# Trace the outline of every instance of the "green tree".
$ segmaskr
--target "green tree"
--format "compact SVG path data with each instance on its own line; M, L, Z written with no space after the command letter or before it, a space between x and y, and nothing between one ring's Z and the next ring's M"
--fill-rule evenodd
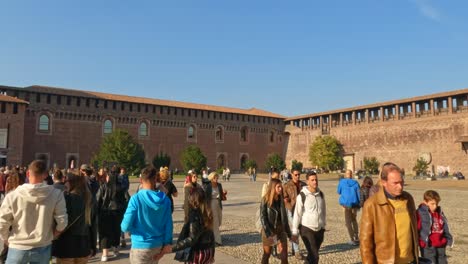
M310 147L309 152L309 159L312 164L329 170L335 170L340 169L344 166L344 161L342 157L343 153L343 147L339 141L335 137L327 135L328 136L318 136L315 140Z
M363 162L365 171L368 173L373 174L377 174L379 170L379 166L380 164L377 159L376 157L364 157Z
M424 159L422 158L418 158L414 167L413 166L413 171L415 171L416 175L418 175L425 174L429 166L428 162Z
M251 168L256 168L257 166L256 161L252 159L248 159L244 164L244 168L242 169L248 170L246 169L253 167Z
M130 174L138 174L145 166L145 153L142 146L126 131L118 129L105 137L98 151L94 156L92 160L92 164L96 164L101 167L106 166L112 163L125 167Z
M153 166L158 169L161 167L167 167L169 168L171 161L171 157L166 154L161 152L154 157L152 161Z
M303 163L298 161L294 159L293 161L292 159L291 171L293 170L297 170L301 172L303 168Z
M194 169L199 173L201 172L202 168L206 168L207 164L207 159L203 154L201 150L198 146L192 145L189 146L183 150L180 157L180 161L185 171L189 170Z
M267 158L266 164L266 168L268 168L272 167L278 170L282 170L287 167L284 161L279 154L273 153L275 154L270 154Z

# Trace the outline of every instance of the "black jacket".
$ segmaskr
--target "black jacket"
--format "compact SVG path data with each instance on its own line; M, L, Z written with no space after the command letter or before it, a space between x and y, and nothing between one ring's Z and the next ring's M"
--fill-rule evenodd
M210 248L214 248L215 244L213 231L204 227L203 222L203 218L199 209L190 209L189 216L189 222L185 223L179 236L177 243L173 246L172 251L175 252L184 249L191 246L193 251L201 250Z
M285 232L290 239L291 233L288 222L288 218L286 210L284 204L282 196L279 196L279 211L272 207L269 207L267 202L263 198L260 207L260 217L263 229L267 237L274 235L274 230L276 230L278 223L277 218L278 214L280 215L281 223Z
M97 203L99 212L104 211L120 211L125 212L127 204L126 191L124 187L118 182L116 180L115 176L111 176L111 179L106 183L102 183L97 194Z
M53 241L52 250L52 255L61 258L76 258L88 256L92 251L96 252L97 230L97 214L96 201L92 197L91 220L90 226L86 223L85 208L85 203L83 198L81 195L70 193L65 193L65 197L68 217L68 225L65 231L60 235L59 239Z

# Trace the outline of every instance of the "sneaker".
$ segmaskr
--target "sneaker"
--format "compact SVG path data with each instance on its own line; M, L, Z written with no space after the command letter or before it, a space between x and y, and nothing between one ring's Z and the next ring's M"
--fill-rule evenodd
M346 244L353 246L355 246L359 244L354 241L350 241Z
M117 257L119 255L119 251L118 247L114 247L114 255Z
M101 258L101 262L107 262L108 261L108 257L103 255Z

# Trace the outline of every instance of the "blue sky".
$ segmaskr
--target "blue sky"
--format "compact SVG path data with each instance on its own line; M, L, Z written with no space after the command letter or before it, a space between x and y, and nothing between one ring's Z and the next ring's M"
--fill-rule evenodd
M252 0L132 1L102 0L84 1L49 0L33 1L12 0L0 2L0 85L27 86L36 84L243 108L256 107L288 116L292 116L458 89L468 87L468 1L404 0L386 0L268 1Z

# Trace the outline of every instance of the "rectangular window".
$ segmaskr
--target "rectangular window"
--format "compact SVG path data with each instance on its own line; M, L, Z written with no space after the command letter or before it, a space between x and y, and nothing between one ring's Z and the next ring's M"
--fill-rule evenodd
M39 94L36 94L36 102L39 103L41 102L41 94L37 93Z
M71 105L71 97L69 96L65 97L67 98L67 104L68 106Z
M50 104L51 102L51 96L49 93L47 96L47 104Z
M95 108L99 108L99 99L96 99L95 102Z
M4 102L1 103L1 108L0 112L2 113L6 113L6 103Z
M16 102L13 106L13 114L17 114L18 112L18 105Z
M141 112L141 106L139 103L137 106L137 112Z
M153 113L156 113L156 106L153 105Z
M207 114L207 118L210 119L210 113L212 112L208 111Z
M191 111L193 110L189 109L188 110L188 115L190 118L191 115Z
M129 111L132 112L133 110L133 104L131 103L129 103Z
M201 118L204 118L204 111L201 111Z
M199 111L198 110L194 110L195 117L197 117Z
M117 110L116 109L117 102L115 101L111 102L113 103L113 107L112 105L113 110Z
M126 110L125 109L125 103L124 102L120 102L121 110L122 111Z
M184 116L185 114L185 109L182 108L181 111L181 116Z
M167 115L170 115L170 112L171 108L169 107L165 108L167 109Z
M108 107L108 102L106 99L104 102L104 109L107 109Z
M149 106L147 105L145 105L145 111L147 114L149 110Z
M161 116L163 113L164 108L163 110L164 107L160 106L159 106L160 114Z
M61 96L59 95L57 95L57 99L56 102L57 100L57 105L60 105L61 103Z
M76 101L76 105L79 107L81 104L81 98L77 98Z
M213 119L217 119L216 118L217 113L215 112L213 112Z
M24 99L29 102L30 100L30 94L31 93L27 92L26 91Z
M90 100L88 97L86 100L86 107L89 107L90 105Z
M177 116L178 112L178 108L174 108L174 115Z

